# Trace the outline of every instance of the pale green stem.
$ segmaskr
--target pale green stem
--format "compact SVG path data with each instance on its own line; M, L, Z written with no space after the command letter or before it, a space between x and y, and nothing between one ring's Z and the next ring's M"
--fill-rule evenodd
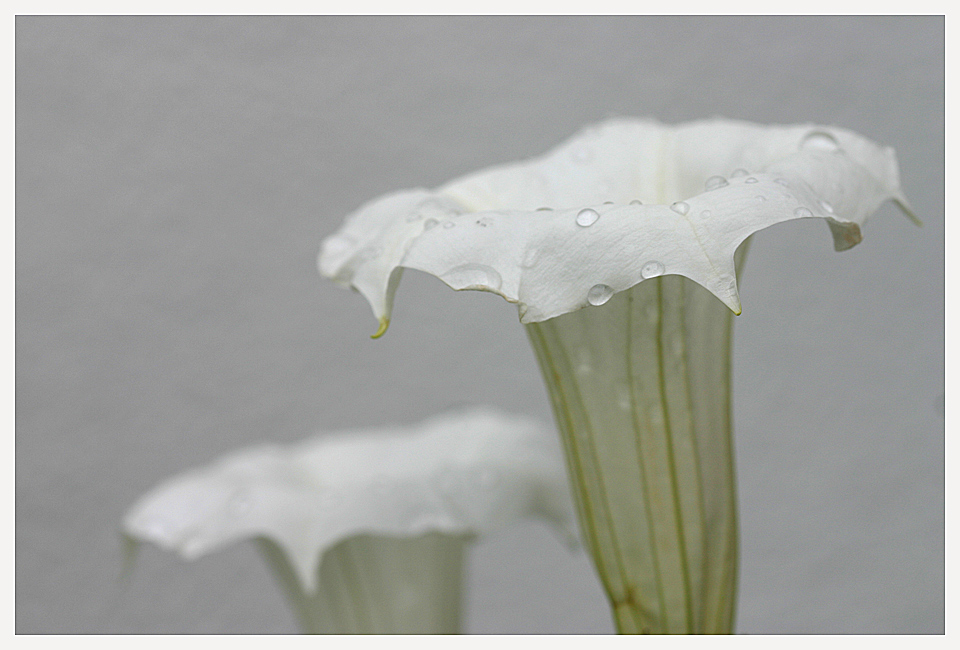
M327 552L318 571L319 587L315 594L306 593L286 555L279 546L265 538L258 538L260 548L295 612L302 631L309 634L459 634L464 538L432 533L416 538L393 538L365 535L345 540Z
M609 302L528 326L528 333L544 376L564 445L585 541L612 606L619 633L732 633L735 612L738 550L737 514L731 414L731 352L732 312L705 289L680 275L650 279L614 296Z

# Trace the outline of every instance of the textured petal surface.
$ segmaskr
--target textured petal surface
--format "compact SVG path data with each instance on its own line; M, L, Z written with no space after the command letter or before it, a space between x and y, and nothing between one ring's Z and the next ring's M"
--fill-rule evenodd
M895 153L859 135L840 128L811 125L767 126L719 119L669 127L652 121L617 119L589 128L545 155L525 162L491 168L453 181L433 191L413 190L388 195L364 206L347 218L341 230L324 241L318 263L323 274L364 294L384 329L403 267L432 273L456 290L487 290L518 304L522 323L538 322L606 301L611 295L659 275L681 275L700 283L736 313L740 312L733 257L738 246L754 232L786 220L816 217L827 219L838 251L860 242L860 227L884 200L893 199L915 220L901 192Z
M568 485L556 433L536 421L485 409L440 415L415 426L352 431L323 435L291 447L264 445L233 453L210 465L171 478L144 496L125 516L124 532L134 538L149 541L192 560L239 540L266 536L284 550L308 593L315 590L318 564L325 552L340 541L363 534L412 538L434 532L465 536L488 533L525 517L540 516L553 524L572 542L576 537Z

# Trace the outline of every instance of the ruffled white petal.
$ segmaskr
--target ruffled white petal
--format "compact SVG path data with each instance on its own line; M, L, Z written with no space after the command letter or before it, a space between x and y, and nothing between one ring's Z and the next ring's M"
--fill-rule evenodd
M415 426L352 431L323 435L293 446L264 445L235 452L214 463L167 480L139 500L124 518L124 533L134 538L152 542L191 561L238 540L267 536L285 550L307 592L315 592L317 570L324 552L339 542L360 534L413 537L434 531L467 537L491 532L525 517L540 517L555 525L571 542L576 539L574 517L559 444L552 430L534 420L480 408L470 411L440 415Z
M884 200L893 199L915 220L901 191L895 153L845 129L809 125L765 127L744 122L715 120L672 126L641 120L614 120L587 129L540 158L485 170L453 181L434 191L414 190L389 195L365 205L348 217L340 231L323 242L319 263L322 274L363 293L385 329L402 267L430 272L455 289L488 290L519 306L522 323L538 322L594 304L651 277L667 274L683 275L707 288L737 314L740 310L733 256L739 244L754 232L789 219L817 217L827 219L838 251L860 242L860 227Z

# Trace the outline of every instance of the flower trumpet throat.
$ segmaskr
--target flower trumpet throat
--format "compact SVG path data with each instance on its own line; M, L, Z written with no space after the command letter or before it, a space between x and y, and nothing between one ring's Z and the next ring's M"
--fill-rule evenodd
M653 121L623 119L592 126L539 158L479 171L432 190L406 190L371 201L346 218L340 230L324 240L318 264L323 275L364 294L384 330L404 267L432 273L455 290L488 290L516 304L541 368L563 443L584 539L608 597L617 629L624 633L728 633L734 630L738 555L736 489L732 438L731 357L732 315L741 313L736 273L751 234L789 219L824 218L839 252L860 243L863 225L885 200L893 200L919 225L901 190L895 152L846 129L813 125L767 126L718 119L668 127Z

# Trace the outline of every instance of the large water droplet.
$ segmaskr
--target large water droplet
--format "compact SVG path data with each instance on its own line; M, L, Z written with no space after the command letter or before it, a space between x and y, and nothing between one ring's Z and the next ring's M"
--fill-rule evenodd
M682 215L686 215L689 211L689 206L686 202L680 201L672 204L671 207L672 210Z
M748 175L749 172L745 169L741 168L736 169L730 174L731 178L737 178Z
M808 209L804 207L797 207L794 212L795 216L799 218L808 218L813 216L813 213Z
M705 189L708 191L717 189L728 185L728 181L722 176L716 175L707 179L705 183Z
M664 273L665 269L663 265L659 262L654 260L655 261L650 261L643 265L641 269L641 277L644 279L648 279L660 276Z
M594 224L598 220L600 216L598 212L590 208L584 208L578 213L576 219L577 224L582 227L588 227Z
M588 293L587 299L589 303L594 306L599 306L604 304L610 300L614 293L612 288L604 284L597 284L590 289Z
M502 281L500 274L494 269L486 265L473 263L468 263L451 269L442 275L441 279L453 288L457 290L471 288L482 288L496 291L500 289Z
M526 251L520 266L527 268L533 268L539 260L540 256L540 250L537 248L531 248Z
M800 150L812 150L819 151L836 152L840 150L839 144L835 137L828 132L820 130L816 130L810 132L803 137L800 143Z

